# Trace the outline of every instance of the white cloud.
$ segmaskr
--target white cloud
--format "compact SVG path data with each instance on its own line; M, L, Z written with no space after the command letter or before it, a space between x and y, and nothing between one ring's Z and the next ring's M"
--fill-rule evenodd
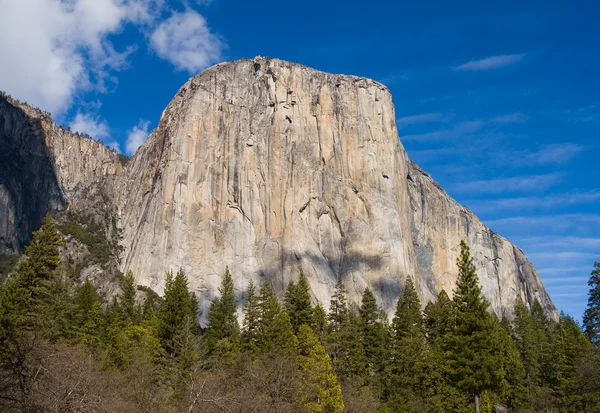
M140 119L139 123L130 130L127 137L125 150L127 155L132 156L137 150L145 141L148 135L148 129L151 122L144 120Z
M76 117L68 124L72 131L89 135L93 138L103 140L109 136L109 128L107 122L94 115L77 112Z
M526 197L506 198L486 200L471 200L463 201L464 204L479 214L495 212L502 212L510 210L542 210L592 203L600 200L600 191L586 191L584 192L577 192L561 194L557 194L539 197Z
M150 0L0 0L0 55L4 58L0 68L0 87L19 99L59 115L68 109L77 93L95 88L102 89L110 71L121 69L125 66L127 55L134 49L128 48L122 51L116 51L107 36L120 32L126 22L141 23L149 18L149 13L156 1Z
M518 112L516 113L500 116L495 117L491 119L492 122L497 123L503 124L516 123L523 123L527 121L528 117L525 115L521 113Z
M515 63L521 60L525 57L525 54L511 54L509 55L501 55L493 56L481 59L473 60L458 66L454 68L454 70L463 71L475 71L488 70L495 69L507 66Z
M432 113L426 113L422 114L403 117L396 120L397 125L399 128L410 125L415 124L427 123L434 122L444 122L448 121L453 118L454 114L446 114L439 112L434 112Z
M408 141L428 141L451 140L458 138L464 135L476 132L480 130L485 126L485 122L478 120L473 120L471 121L464 121L448 129L444 129L426 133L401 136L401 140Z
M558 173L550 174L512 177L510 178L502 178L464 182L453 185L452 190L463 193L475 193L496 194L506 192L519 192L542 191L551 187L562 180L562 175Z
M173 12L171 16L159 24L150 37L151 46L158 56L169 61L179 70L184 70L193 74L217 62L221 59L223 44L217 35L211 32L204 17L191 9L183 13Z

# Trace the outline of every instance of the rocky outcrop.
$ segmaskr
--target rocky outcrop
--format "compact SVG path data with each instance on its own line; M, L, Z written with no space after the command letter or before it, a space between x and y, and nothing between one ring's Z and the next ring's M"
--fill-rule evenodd
M88 204L90 191L98 191L98 187L111 188L111 179L117 176L122 169L118 154L97 141L71 132L56 125L48 114L20 103L2 94L0 100L0 254L16 253L29 241L32 231L38 228L44 215L49 211L55 211L79 205L82 210Z
M398 138L391 94L385 86L368 79L326 73L283 61L258 58L217 65L188 80L164 112L159 125L132 160L119 198L125 249L123 269L132 269L141 281L160 291L164 285L164 271L181 267L186 271L197 294L210 299L214 296L226 264L230 266L240 295L251 278L256 282L268 281L279 291L303 269L308 276L315 300L327 306L336 281L342 278L353 300L358 301L365 287L371 286L384 309L391 314L407 277L414 276L423 301L434 299L442 288L451 293L457 277L456 260L460 239L467 239L473 247L484 290L497 314L511 308L519 295L529 302L536 296L550 312L554 309L533 267L524 258L522 252L486 228L471 212L456 203L409 160Z
M456 203L425 173L410 161L398 137L391 94L385 86L369 79L324 73L300 65L273 59L258 58L221 64L208 69L186 82L165 110L157 128L122 171L114 153L93 147L92 141L78 142L65 135L52 138L52 128L43 129L60 205L82 204L86 198L82 189L94 187L94 182L102 182L116 211L117 223L122 232L121 270L132 270L140 283L162 291L167 270L184 269L190 278L190 286L200 297L203 312L214 297L226 265L231 269L240 300L249 281L268 281L278 292L303 269L309 279L314 300L327 307L337 279L343 280L353 301L358 301L365 287L371 286L384 309L391 314L408 276L413 276L424 304L444 289L451 293L457 278L456 260L460 240L465 239L472 247L484 291L498 315L510 310L519 295L529 304L537 297L550 315L556 312L534 268L519 249L485 227L469 210Z

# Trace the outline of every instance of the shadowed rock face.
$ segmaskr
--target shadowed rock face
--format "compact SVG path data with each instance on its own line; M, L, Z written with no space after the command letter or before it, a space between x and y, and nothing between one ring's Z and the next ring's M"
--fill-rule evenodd
M266 279L278 292L303 269L309 279L314 299L327 307L337 279L343 279L353 301L358 301L365 287L371 286L384 309L391 314L408 276L413 276L424 304L444 289L451 294L457 278L456 259L461 238L471 245L484 292L499 315L511 310L518 295L530 304L537 297L550 314L557 314L537 274L520 250L484 226L470 211L456 203L424 172L409 161L398 137L391 95L385 86L368 79L326 73L283 61L258 58L216 65L186 82L166 109L159 124L123 171L111 168L109 159L91 172L69 171L71 153L55 172L61 184L74 173L84 181L97 179L95 174L110 178L107 188L116 204L123 241L122 270L132 269L139 282L162 292L166 270L184 268L190 279L190 286L202 297L213 299L226 265L230 266L240 298L250 278L259 283ZM82 197L62 191L69 204ZM201 300L202 311L206 311L210 300Z
M15 254L28 243L34 230L38 229L46 212L79 207L84 208L88 191L97 186L113 186L114 179L122 169L117 153L108 149L101 143L60 128L45 113L0 95L0 254Z

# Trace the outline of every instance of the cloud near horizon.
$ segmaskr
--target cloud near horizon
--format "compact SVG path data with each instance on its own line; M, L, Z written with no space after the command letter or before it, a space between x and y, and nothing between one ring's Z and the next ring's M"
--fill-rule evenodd
M481 59L476 59L460 65L452 69L458 71L480 71L496 69L508 66L513 64L523 59L526 55L524 52L519 54L501 55L493 56Z
M0 88L20 100L50 112L60 121L73 106L76 100L89 92L104 93L116 83L115 73L129 68L129 57L140 48L138 44L122 45L117 49L113 41L127 26L136 28L148 42L147 48L155 51L157 56L170 62L177 70L198 71L217 62L225 45L219 36L211 32L203 16L188 7L183 13L169 9L169 4L163 0L37 0L33 6L29 1L0 0L0 39L10 39L10 41L0 41L0 53L3 57L3 63L0 67ZM73 118L67 121L73 129L105 141L108 137L109 129L107 122L96 115L78 112ZM170 12L170 17L161 20L165 11ZM107 144L118 148L114 140ZM85 102L77 102L81 106L85 106Z
M137 150L145 141L149 133L148 129L151 121L140 119L137 125L132 128L129 132L127 137L125 151L126 155L130 156L134 155Z

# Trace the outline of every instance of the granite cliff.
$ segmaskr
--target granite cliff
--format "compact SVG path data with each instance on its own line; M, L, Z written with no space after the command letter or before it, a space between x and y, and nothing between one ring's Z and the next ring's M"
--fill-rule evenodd
M435 298L442 288L451 293L457 278L456 260L460 240L464 239L471 247L485 294L498 314L510 313L517 296L531 304L536 297L549 314L557 314L538 275L521 250L484 226L472 212L457 203L408 158L398 136L391 94L385 86L370 79L326 73L277 59L255 58L216 65L188 80L164 111L157 128L123 168L116 154L99 143L57 128L47 117L4 99L0 102L0 239L2 252L17 251L46 210L87 209L89 193L99 192L109 204L121 236L120 270L133 270L138 282L162 292L166 270L183 268L189 276L192 289L207 300L201 300L203 312L215 294L226 265L233 273L240 299L249 280L270 282L278 292L303 269L310 282L315 301L327 306L336 281L342 279L355 302L367 285L373 289L382 307L390 314L408 276L413 277L423 303Z

